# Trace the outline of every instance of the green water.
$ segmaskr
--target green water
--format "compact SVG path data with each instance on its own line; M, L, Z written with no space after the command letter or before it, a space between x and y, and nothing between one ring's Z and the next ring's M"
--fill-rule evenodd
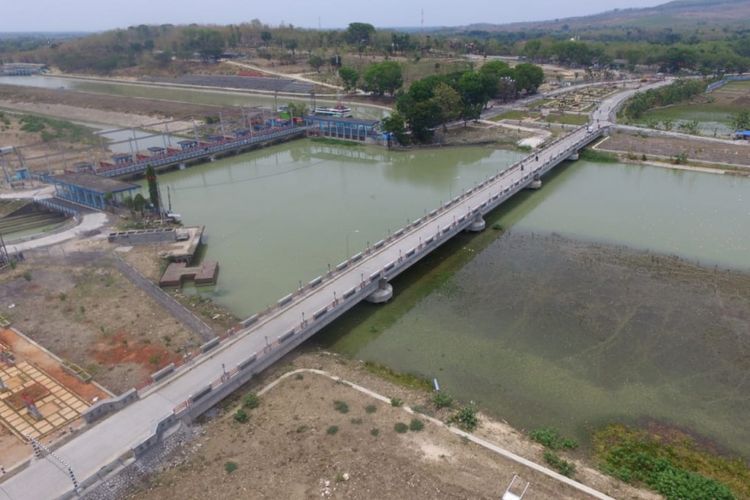
M173 210L181 214L185 224L206 224L208 247L206 258L220 262L220 278L214 293L216 299L242 317L258 311L294 290L300 281L307 282L365 247L383 238L386 234L421 216L464 189L506 167L519 157L518 153L481 148L427 150L410 153L391 153L380 148L359 146L345 147L327 145L304 140L259 150L251 153L160 175L163 196L170 194Z
M233 106L261 106L270 107L300 100L281 96L275 100L272 96L254 95L240 92L209 90L171 88L155 85L138 85L46 76L34 76L30 77L0 77L0 84L15 85L56 89L61 88L87 92L130 97L160 99L206 105ZM358 118L366 118L379 119L384 116L384 111L376 107L347 103ZM325 100L318 99L319 104L326 104ZM308 100L301 101L309 104Z
M737 453L750 457L750 428L745 424L750 405L750 264L750 209L747 179L644 167L576 162L551 177L540 192L526 193L491 217L509 231L498 237L464 238L433 258L434 273L426 266L393 282L403 294L385 307L362 305L318 338L323 345L358 358L383 363L395 369L438 378L443 388L465 400L479 401L481 407L522 429L553 425L585 442L591 430L610 421L637 422L648 418L694 431ZM678 254L688 260L669 259L662 254Z
M750 431L747 426L750 355L750 202L750 179L628 165L579 162L564 166L546 180L541 191L524 193L488 218L508 230L504 234L489 229L479 236L462 235L393 283L398 294L387 307L361 305L316 337L316 342L349 355L438 379L444 388L523 429L552 424L584 441L591 429L611 420L631 422L649 418L690 429L750 457ZM309 280L407 220L418 217L467 186L510 164L517 154L480 148L391 153L378 148L333 146L302 140L159 176L164 190L169 186L175 211L182 213L186 223L205 223L208 227L207 258L220 261L221 271L214 298L242 316L256 312L292 290L300 280Z

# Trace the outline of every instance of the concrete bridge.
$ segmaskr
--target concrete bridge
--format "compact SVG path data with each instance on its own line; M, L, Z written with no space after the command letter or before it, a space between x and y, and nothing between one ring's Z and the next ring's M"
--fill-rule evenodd
M198 416L364 299L378 304L392 297L391 280L461 231L481 231L485 228L484 216L520 191L541 188L544 174L569 159L575 159L581 149L607 132L610 114L633 92L625 92L606 100L594 114L591 125L579 128L486 180L338 265L326 275L317 277L280 300L273 308L248 318L229 332L226 338L212 340L203 345L199 354L178 368L171 366L153 375L154 384L140 391L131 391L114 400L103 401L91 408L87 420L103 419L49 454L44 453L0 485L0 500L68 498L96 483L117 468L126 466L154 446L170 428L181 420L189 421Z

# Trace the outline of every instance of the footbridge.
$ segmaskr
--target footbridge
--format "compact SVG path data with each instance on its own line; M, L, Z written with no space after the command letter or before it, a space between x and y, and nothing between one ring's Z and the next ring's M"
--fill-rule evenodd
M152 375L153 384L138 391L130 391L117 398L96 403L85 417L92 423L85 431L58 447L54 452L38 453L38 457L0 484L0 500L70 498L105 478L114 470L126 467L160 441L170 428L181 421L189 421L201 414L346 312L362 301L380 303L388 301L393 293L390 281L459 233L465 231L482 231L485 227L484 216L524 189L540 189L545 174L567 160L576 158L580 150L607 132L610 124L607 118L619 103L610 97L595 113L591 125L581 127L547 145L544 149L495 174L453 199L353 256L279 300L272 308L246 319L221 338L216 338L201 346L197 354L178 367L171 365Z

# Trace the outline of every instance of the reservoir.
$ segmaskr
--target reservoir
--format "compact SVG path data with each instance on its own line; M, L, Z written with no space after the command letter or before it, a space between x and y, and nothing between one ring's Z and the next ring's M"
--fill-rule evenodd
M460 236L412 271L394 281L397 297L385 307L362 304L313 340L338 352L430 378L437 377L444 389L523 429L552 424L584 441L590 431L606 423L652 421L691 430L732 451L750 456L750 432L744 422L750 407L747 372L750 367L750 211L748 178L640 166L581 162L567 164L547 178L541 191L524 193L491 215L487 230L479 236ZM204 292L242 317L252 314L354 253L487 176L510 165L520 154L478 147L395 152L361 146L349 147L303 140L159 176L186 223L205 223L208 227L207 258L218 260L222 267L217 288Z

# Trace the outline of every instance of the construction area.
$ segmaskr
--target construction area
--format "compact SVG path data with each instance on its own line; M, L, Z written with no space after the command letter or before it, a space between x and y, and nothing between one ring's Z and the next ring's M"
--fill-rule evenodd
M111 393L96 383L92 383L85 373L74 365L65 363L54 355L34 342L17 330L7 327L0 329L0 426L0 442L3 452L0 458L0 465L6 468L26 458L32 451L27 441L32 438L42 442L51 443L83 425L81 414L98 400L110 397Z

